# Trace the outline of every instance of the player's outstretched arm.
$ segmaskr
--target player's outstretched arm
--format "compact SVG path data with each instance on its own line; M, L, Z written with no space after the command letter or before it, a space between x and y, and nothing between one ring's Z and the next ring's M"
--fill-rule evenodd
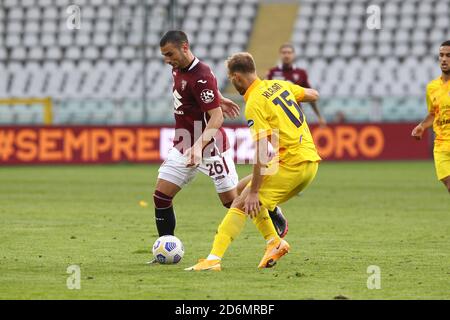
M225 98L219 91L220 102L220 106L223 112L223 115L227 118L235 119L235 118L239 116L240 110L240 108L238 104L227 98Z
M305 92L304 96L301 100L301 102L316 102L319 98L319 93L317 90L308 88L304 88Z
M429 113L425 119L415 127L412 131L411 136L418 140L419 140L423 137L422 136L426 129L430 128L433 124L435 116L431 113Z
M325 127L327 124L326 120L325 119L322 115L319 108L318 107L316 102L314 101L315 102L310 102L310 104L312 108L318 119L318 122L321 127Z
M309 102L314 112L318 118L318 120L321 127L326 126L326 121L322 115L316 103L319 98L319 94L317 90L309 88L300 87L298 86L294 86L293 91L296 97L298 103L299 102Z

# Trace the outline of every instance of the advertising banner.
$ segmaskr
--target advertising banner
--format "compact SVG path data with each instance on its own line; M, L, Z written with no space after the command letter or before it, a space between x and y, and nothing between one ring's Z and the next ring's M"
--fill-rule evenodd
M29 164L84 164L128 162L135 163L159 163L165 159L169 150L172 146L172 140L174 136L174 129L168 127L108 126L97 127L83 126L41 126L32 127L13 126L9 127L0 127L0 165ZM415 124L406 123L396 124L383 123L377 124L352 124L332 125L324 127L311 126L311 131L320 154L324 160L408 160L427 159L431 158L430 138L427 133L421 141L417 141L409 135ZM234 158L237 163L250 163L254 153L253 144L248 127L228 127L226 129Z

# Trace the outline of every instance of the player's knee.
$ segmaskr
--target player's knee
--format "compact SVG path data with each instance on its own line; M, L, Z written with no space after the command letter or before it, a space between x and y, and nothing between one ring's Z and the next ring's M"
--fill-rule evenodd
M450 194L450 177L448 177L442 180L442 181L445 186Z
M235 198L230 207L231 208L236 208L242 210L244 206L244 199L240 196L239 196Z
M154 192L153 197L155 208L161 209L168 208L172 206L172 200L173 198L157 190Z

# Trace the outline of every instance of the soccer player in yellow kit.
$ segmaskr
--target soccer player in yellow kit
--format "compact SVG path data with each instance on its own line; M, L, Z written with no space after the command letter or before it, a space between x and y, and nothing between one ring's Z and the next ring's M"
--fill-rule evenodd
M184 270L192 271L211 270L220 271L222 258L231 243L239 234L244 226L249 215L267 243L265 253L257 268L270 268L283 256L289 252L290 247L286 240L279 237L269 217L268 210L273 210L277 204L285 202L304 189L312 182L318 169L318 163L321 159L317 152L314 142L298 102L309 102L318 100L318 92L312 89L303 88L286 81L278 80L261 80L257 77L255 64L252 56L248 53L238 53L230 57L227 62L229 78L239 93L244 96L246 103L245 115L256 146L252 180L243 191L235 200L218 228L210 255L205 259L201 259L197 264ZM268 142L272 144L275 154L272 160L268 161Z
M450 193L450 39L441 44L439 51L439 60L442 73L440 77L435 79L428 83L426 93L427 104L429 113L423 121L413 129L412 134L416 139L421 139L423 132L428 128L432 126L435 133L434 150L434 158L436 171L438 180L442 181Z

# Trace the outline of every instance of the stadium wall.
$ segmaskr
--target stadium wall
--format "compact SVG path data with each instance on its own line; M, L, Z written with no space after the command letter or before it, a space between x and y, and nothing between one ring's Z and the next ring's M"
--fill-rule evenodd
M133 163L159 163L165 159L169 150L172 146L172 139L174 135L174 129L162 126L148 126L144 127L132 126L98 126L94 127L86 126L42 126L28 127L14 126L8 127L0 127L0 165L53 164L98 164L128 162ZM369 123L367 124L353 124L331 125L323 128L316 126L311 126L311 131L323 160L407 160L430 159L432 142L428 134L420 143L414 140L409 136L414 124L407 123ZM253 156L253 145L248 128L239 126L226 128L236 163L249 163Z

